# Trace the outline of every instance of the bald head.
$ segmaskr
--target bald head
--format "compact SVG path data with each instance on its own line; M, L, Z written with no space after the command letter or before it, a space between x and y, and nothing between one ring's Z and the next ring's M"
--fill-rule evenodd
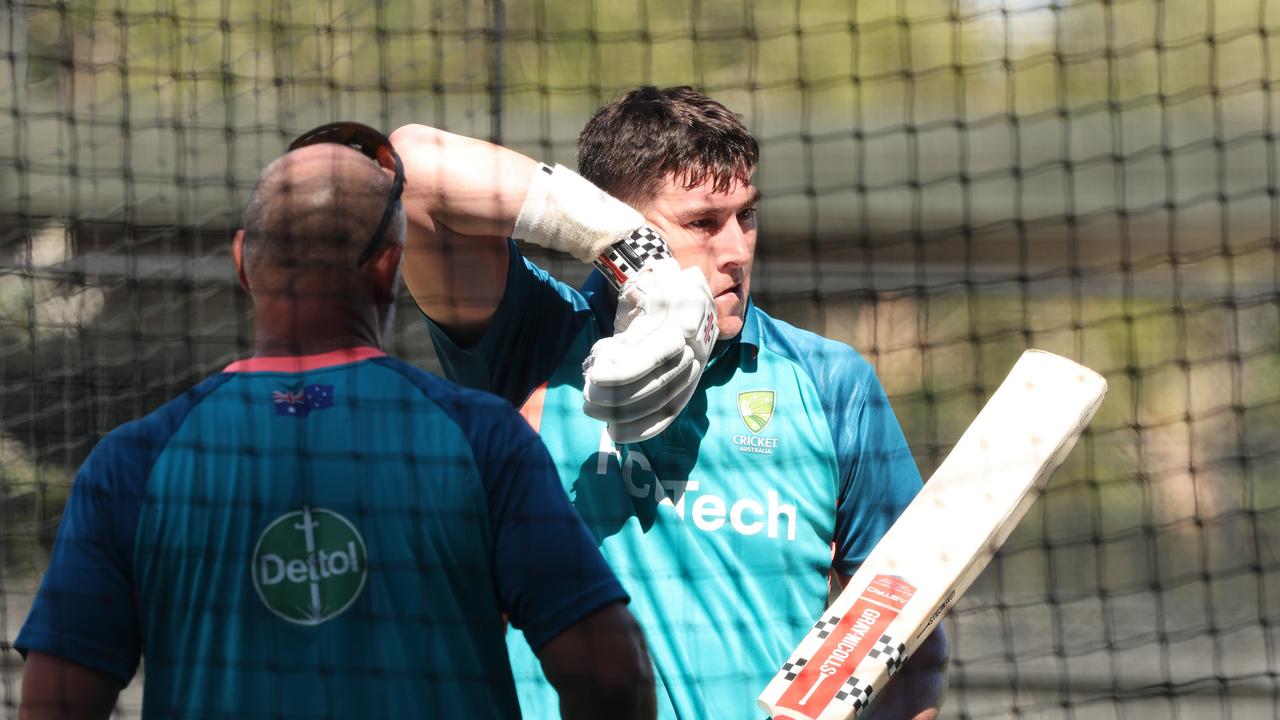
M244 260L246 272L252 275L269 269L293 272L322 267L354 269L358 255L371 239L385 210L392 181L378 165L355 150L338 144L327 143L303 147L276 159L263 170L252 192L245 216ZM390 224L384 243L402 243L404 227L401 215Z

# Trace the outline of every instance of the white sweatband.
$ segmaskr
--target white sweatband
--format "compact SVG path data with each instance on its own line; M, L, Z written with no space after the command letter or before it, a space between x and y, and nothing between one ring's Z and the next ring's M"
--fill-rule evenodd
M584 262L592 262L616 243L628 238L645 223L643 216L628 205L612 197L573 171L560 165L551 167L541 163L535 171L512 234L512 238L567 253Z

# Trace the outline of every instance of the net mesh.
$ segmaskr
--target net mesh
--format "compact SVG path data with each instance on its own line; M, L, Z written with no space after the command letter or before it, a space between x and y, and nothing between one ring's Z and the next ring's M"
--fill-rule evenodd
M781 0L773 3L658 0L369 3L141 0L7 1L0 23L0 372L0 709L15 717L22 664L11 646L42 570L75 469L105 431L147 412L251 349L249 306L230 269L227 247L257 173L300 131L332 119L353 119L388 130L412 121L499 141L543 161L573 164L576 135L592 110L636 84L693 84L741 114L761 144L761 239L752 290L772 314L852 345L874 364L927 478L1025 347L1038 347L1070 356L1107 375L1111 392L1084 439L1008 543L949 619L953 651L946 717L1280 717L1280 231L1275 126L1280 4L1269 0L885 0ZM440 368L407 296L392 351L427 368ZM138 680L121 699L122 716L139 712ZM582 276L574 264L542 258L569 282Z

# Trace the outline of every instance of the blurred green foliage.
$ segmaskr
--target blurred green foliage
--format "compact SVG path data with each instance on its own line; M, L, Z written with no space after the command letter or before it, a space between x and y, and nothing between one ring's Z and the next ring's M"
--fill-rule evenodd
M1280 14L1278 2L1190 0L774 0L769 2L660 0L439 0L380 2L217 0L66 0L23 4L25 88L41 112L165 124L204 118L224 152L238 104L254 103L281 117L310 104L341 115L345 95L413 108L386 115L435 122L426 107L501 100L504 114L536 117L534 142L571 144L584 114L601 101L637 84L691 84L710 91L746 116L762 139L784 143L797 132L837 135L970 124L994 117L1015 126L1072 115L1107 113L1114 123L1144 122L1163 147L1207 144L1237 117L1249 117L1242 134L1259 128L1280 55L1267 48ZM776 313L829 335L851 321L845 339L875 361L925 473L935 467L1024 348L1031 344L1072 356L1107 374L1112 389L1089 434L1010 543L1011 552L1045 557L1077 551L1057 568L1075 568L1114 590L1146 582L1154 572L1194 572L1208 552L1220 568L1238 565L1231 548L1259 549L1239 528L1279 524L1280 324L1275 297L1206 299L965 293L925 288L925 297L887 296L866 303L823 297ZM31 463L8 465L0 479L8 557L26 554L19 545L64 497L66 482L38 482ZM1006 172L1024 160L1001 135L976 145L968 170ZM1176 122L1174 103L1210 97L1212 124ZM1088 587L1087 578L1051 577L1046 565L1020 577L1024 587ZM795 152L794 186L819 194L827 188L810 176L815 158ZM158 153L176 176L195 175L195 161L167 151ZM118 171L86 150L80 160L109 178ZM1110 566L1098 570L1087 557L1098 548L1114 549ZM1207 247L1229 240L1217 226L1201 236ZM1135 121L1115 107L1158 107ZM11 96L13 73L0 73L0 94ZM1143 202L1181 200L1172 187ZM1186 260L1167 248L1169 271ZM1049 159L1066 176L1069 155ZM1172 177L1174 156L1153 174ZM40 472L70 479L71 467ZM217 162L209 177L235 174ZM1155 239L1172 246L1172 228Z
M612 95L635 84L692 84L712 90L804 89L810 102L845 105L855 113L884 104L937 107L939 119L972 119L1010 111L1025 116L1209 87L1256 82L1272 73L1260 30L1273 3L1190 0L1133 0L1065 2L1022 0L788 0L765 2L686 2L679 0L520 0L501 3L446 0L344 3L327 0L277 1L73 0L27 3L29 80L36 84L54 78L64 63L98 83L207 100L287 89L301 99L356 87L398 93L486 92L499 87L517 107L560 94Z

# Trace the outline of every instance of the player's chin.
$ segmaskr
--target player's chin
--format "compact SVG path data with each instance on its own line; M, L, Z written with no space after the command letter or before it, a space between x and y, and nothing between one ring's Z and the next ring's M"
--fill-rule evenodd
M741 331L746 308L746 300L739 291L723 293L715 298L715 304L718 322L719 335L721 339L728 339L735 336Z
M719 333L719 340L727 340L737 336L741 332L744 325L744 320L741 313L734 315L728 315L721 313L718 317L717 325Z

